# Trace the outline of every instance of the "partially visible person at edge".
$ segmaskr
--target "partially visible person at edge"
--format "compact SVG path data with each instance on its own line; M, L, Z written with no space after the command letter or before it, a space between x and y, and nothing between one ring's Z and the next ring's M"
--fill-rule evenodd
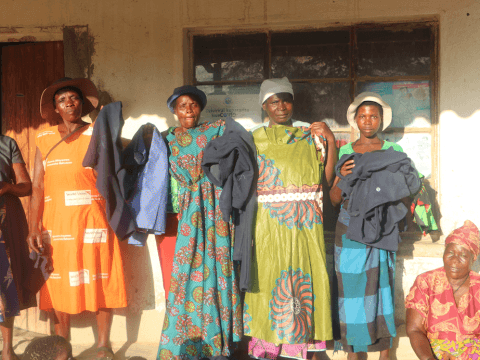
M326 254L323 229L323 202L322 177L325 176L328 184L333 184L336 157L335 136L324 122L316 122L311 125L292 120L294 105L293 87L287 78L265 80L261 86L259 102L269 119L267 123L252 129L259 169L259 179L257 185L258 205L255 230L252 275L252 291L245 294L244 311L244 333L251 337L248 347L249 355L254 358L265 359L275 359L280 356L307 359L326 349L326 340L332 339L329 278L326 269Z
M380 351L380 360L385 360L389 358L389 350L392 345L392 340L396 335L394 320L394 280L396 252L369 246L346 237L346 230L348 226L348 215L341 191L337 186L341 178L336 177L330 193L331 203L335 206L342 204L336 228L334 257L335 267L339 290L338 299L339 326L341 339L339 341L348 355L349 360L358 359L358 352L375 352ZM378 132L386 129L390 125L392 118L392 112L390 106L378 95L374 93L360 93L349 107L347 113L349 124L360 132L360 138L353 143L349 143L341 147L339 153L339 158L346 154L370 152L380 150L385 150L391 147L397 151L403 151L401 147L394 143L382 140L378 136ZM354 160L347 160L340 171L343 176L351 174L354 166ZM366 294L377 297L380 301L364 301ZM345 303L359 305L354 308L350 308ZM370 284L376 284L372 288Z
M242 329L241 295L238 284L239 276L237 267L233 265L233 224L223 221L219 203L221 188L217 188L205 175L201 167L204 150L208 142L222 135L225 128L225 122L221 120L205 123L199 123L201 113L207 102L206 94L195 87L187 85L175 89L167 101L167 105L178 121L180 126L168 129L166 136L169 152L170 175L175 179L178 185L178 229L165 317L157 358L163 360L182 358L191 359L214 357L220 358L230 356L235 348L234 343L241 341Z
M62 78L45 89L41 98L40 110L42 117L52 123L58 122L60 124L39 131L36 138L36 149L31 206L30 233L28 237L28 245L41 256L51 258L54 269L40 292L40 310L54 310L54 321L55 333L68 340L70 336L70 314L78 314L84 311L95 312L98 327L97 358L112 359L113 353L110 341L110 332L112 320L112 308L125 308L127 304L122 259L118 240L107 221L105 200L98 192L96 186L96 172L91 168L83 168L82 162L91 138L93 125L83 121L82 117L94 110L98 103L98 93L93 83L87 79Z
M15 217L8 216L8 211L12 211L7 205L8 197L24 197L31 193L32 185L22 155L18 146L14 139L4 135L0 135L0 225L2 230L0 233L0 327L3 341L2 360L9 360L18 359L12 348L14 316L19 315L20 307L19 298L17 294L17 287L23 286L23 284L16 284L12 273L11 262L10 256L14 256L14 252L7 252L6 242L4 228L4 221L15 222ZM20 203L16 211L24 211ZM19 227L20 222L16 224L7 224ZM15 231L21 232L22 228ZM26 241L23 237L22 241Z
M70 343L64 338L58 335L52 335L48 336L34 339L26 348L22 357L22 360L74 360L72 353L72 347Z
M406 331L413 349L420 360L451 360L455 359L466 360L476 360L480 358L480 275L470 269L479 254L480 234L478 229L472 222L467 220L462 227L455 230L446 238L443 259L444 266L424 273L418 276L405 300L406 314Z

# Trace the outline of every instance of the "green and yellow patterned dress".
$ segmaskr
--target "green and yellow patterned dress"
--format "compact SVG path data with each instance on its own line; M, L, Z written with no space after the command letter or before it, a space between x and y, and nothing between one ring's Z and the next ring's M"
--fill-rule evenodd
M259 178L257 187L258 203L255 231L255 244L252 273L253 285L252 293L246 293L244 308L244 334L253 337L252 341L262 340L261 346L276 345L287 345L312 344L308 351L321 348L313 346L314 342L332 339L329 278L326 269L326 255L322 222L323 196L321 181L323 174L324 156L317 149L313 138L307 128L275 125L270 128L264 127L254 130L253 135L258 154ZM251 341L249 353L257 357L268 357L253 350ZM287 355L283 350L277 355Z

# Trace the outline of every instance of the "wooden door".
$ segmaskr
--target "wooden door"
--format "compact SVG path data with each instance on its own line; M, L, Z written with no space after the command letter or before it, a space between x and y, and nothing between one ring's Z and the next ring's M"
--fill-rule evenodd
M33 176L33 171L35 152L35 136L38 131L44 128L55 124L50 124L40 116L39 104L41 95L44 89L54 81L64 76L64 64L63 41L47 42L4 45L1 52L1 85L2 133L15 139L19 146L31 177ZM15 326L32 331L49 334L50 328L48 321L40 321L40 311L36 308L22 311L21 316L16 318ZM30 197L21 198L28 219L30 219L29 211Z

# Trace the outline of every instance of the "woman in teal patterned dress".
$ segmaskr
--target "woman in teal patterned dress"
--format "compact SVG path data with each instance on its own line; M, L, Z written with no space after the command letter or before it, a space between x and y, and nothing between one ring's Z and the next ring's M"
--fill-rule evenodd
M233 225L223 221L219 205L221 189L212 184L204 174L201 167L204 148L208 142L222 135L224 130L224 121L220 120L210 123L198 124L201 112L206 104L206 97L203 92L192 86L184 86L176 89L167 102L168 106L180 123L179 127L171 129L166 138L169 150L170 175L179 183L179 224L169 292L163 329L157 359L197 359L231 355L233 343L241 340L242 332L242 314L237 272L233 265Z
M244 333L252 338L249 342L249 356L259 359L275 359L279 356L300 359L310 358L312 352L324 351L326 347L325 341L333 338L331 320L329 278L326 269L326 254L323 233L323 205L322 176L326 176L327 182L333 182L336 159L336 148L334 135L324 123L315 123L310 126L296 126L297 122L292 121L293 105L293 89L287 78L265 80L261 87L260 102L269 119L268 124L253 131L259 169L259 178L257 184L258 208L256 216L252 279L252 292L246 293L244 307Z

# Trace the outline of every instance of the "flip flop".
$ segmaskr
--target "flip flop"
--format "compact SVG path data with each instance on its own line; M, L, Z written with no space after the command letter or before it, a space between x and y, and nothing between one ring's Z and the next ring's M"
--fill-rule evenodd
M101 359L106 360L113 360L115 359L114 354L112 350L106 347L100 347L96 349L96 357L92 358L92 360L94 359L97 360ZM99 352L100 353L103 352L104 354L103 356L99 356Z

